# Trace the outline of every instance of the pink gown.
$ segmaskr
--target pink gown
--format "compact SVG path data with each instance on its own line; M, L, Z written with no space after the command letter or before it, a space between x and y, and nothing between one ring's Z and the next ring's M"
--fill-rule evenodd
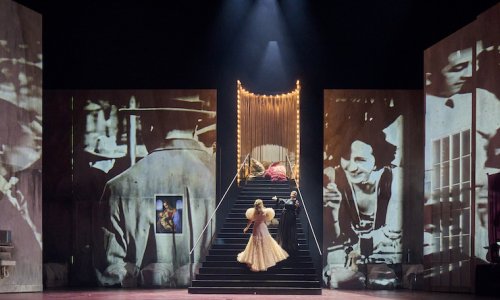
M288 253L280 247L278 243L273 239L268 230L266 223L274 218L275 213L272 208L265 208L262 214L255 214L255 208L249 208L246 212L247 219L254 222L252 235L251 235L244 251L238 254L237 257L238 262L246 263L252 271L264 271L289 257Z

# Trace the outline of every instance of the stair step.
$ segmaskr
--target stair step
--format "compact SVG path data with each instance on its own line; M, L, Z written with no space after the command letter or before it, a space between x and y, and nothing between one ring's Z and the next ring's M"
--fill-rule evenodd
M221 241L219 241L219 244L216 244L215 241L213 245L212 243L212 249L216 250L223 249L242 249L239 251L241 251L246 247L246 243L247 241L244 243L225 243ZM299 243L298 248L300 250L309 250L308 245L307 243Z
M309 288L283 287L279 288L273 287L261 287L257 288L253 287L188 287L188 293L195 294L250 294L273 295L321 295L322 291L322 288Z
M229 212L227 217L230 218L242 218L248 220L246 217L245 213L239 212ZM275 214L274 218L276 219L280 219L282 214L281 212L275 212ZM270 225L268 224L267 224L268 226Z
M290 186L286 184L281 185L261 183L256 183L252 184L248 184L241 187L240 186L241 190L251 190L249 189L256 190L266 190L281 191L285 190L286 192L287 190L290 195Z
M233 239L237 239L241 238L246 239L248 240L251 235L251 230L250 230L246 233L219 233L217 236L217 238L222 239L227 239L225 238ZM277 236L277 232L270 233L274 240Z
M227 267L242 268L249 269L245 264L241 263L236 260L236 256L231 257L226 255L226 261L207 261L203 262L203 267ZM290 267L299 269L304 268L313 268L314 266L312 262L299 262L284 260L275 265L273 268Z
M231 208L230 212L235 213L239 213L245 215L245 214L247 210L248 209L253 207L253 204L249 205L247 204L249 203L238 203L234 204L233 208ZM283 211L283 207L281 207L277 205L274 203L269 203L269 205L264 205L265 207L274 209L274 211L277 215L281 215L281 214ZM250 201L254 201L252 200L247 200Z
M232 255L210 255L206 256L205 260L208 261L212 262L221 261L225 261L232 260L231 258L232 256L235 260L237 255L240 251ZM288 262L292 262L305 263L312 262L312 260L310 256L293 256L295 257L290 257L286 259Z
M235 219L239 219L246 220L245 222L246 224L248 220L245 216L245 214L239 213L228 213L227 216L228 218ZM268 222L267 225L267 227L278 227L278 225L276 224L270 224L270 222ZM274 219L281 219L281 214L279 214L277 213L274 217ZM241 221L238 221L238 223L241 223ZM229 215L230 214L232 215Z
M233 218L242 218L246 220L247 220L245 214L243 213L236 213L230 212L229 214L228 212L228 216L226 220ZM281 216L281 212L276 212L274 216L279 218ZM300 218L295 218L298 219Z
M259 194L271 196L271 197L275 195L278 197L288 197L290 194L290 192L286 190L282 190L258 189L245 189L240 191L239 195L250 195Z
M235 205L231 210L232 213L240 213L245 214L247 209L251 207L249 207L243 204L237 204L238 206ZM282 207L277 207L274 205L272 206L267 206L274 209L276 214L280 214L282 211L283 210Z
M246 206L248 207L245 209L241 208L233 209L228 213L233 214L241 216L246 217L246 210L250 207ZM277 216L281 216L282 214L282 210L278 208L267 206L274 209L275 213L275 217Z
M215 238L215 240L213 244L221 244L225 245L232 244L246 244L248 241L249 237L246 237L242 238ZM300 244L307 244L306 240L304 239L300 239L300 238L296 241Z
M253 207L254 203L257 198L252 197L248 197L245 199L238 199L234 202L233 207L233 208L238 209L247 209ZM277 204L275 200L263 198L262 197L259 199L263 200L263 203L265 207L270 207L274 209L276 208ZM277 206L281 209L283 207L281 206Z
M199 270L199 274L227 274L231 275L238 274L259 274L263 275L270 274L276 275L277 274L299 274L316 275L316 270L313 268L296 268L286 267L278 268L274 267L269 269L266 271L257 273L250 270L249 268L240 266L236 267L210 267L202 266Z
M219 233L217 236L217 238L249 238L251 234L251 230L250 230L246 233L241 232L239 233ZM305 237L304 233L297 233L297 238L300 239L305 239ZM276 239L277 235L277 234L276 230L275 232L271 232L271 236Z
M275 194L263 195L251 195L245 194L247 195L241 195L241 194L237 196L236 204L243 204L250 203L249 201L251 200L255 201L256 199L260 199L264 201L264 206L267 206L274 205L276 201L271 199L274 195ZM252 206L254 202L251 202ZM283 198L285 197L280 197Z
M263 180L259 181L246 181L248 182L242 184L240 183L239 187L242 188L240 187L259 185L270 185L278 187L285 187L285 186L291 189L296 189L297 185L296 186L295 182L287 182L266 180Z
M271 179L263 177L251 177L253 178L248 178L246 181L247 185L249 183L263 182L267 182L277 184L289 184L291 181L287 179L288 180L280 181L271 181Z
M237 211L232 211L228 213L228 216L228 217L233 218L245 218L246 220L246 216L245 212ZM275 214L274 219L281 219L282 213L280 210L275 210ZM230 217L229 215L230 213L231 215ZM299 225L301 224L296 224ZM269 224L268 225L269 227Z
M251 206L247 204L243 203L241 204L234 204L233 209L232 207L231 212L238 212L243 214L244 215L247 209L253 207L253 203L252 206ZM282 210L282 208L281 207L277 207L273 204L266 206L266 207L274 209L276 214L281 214Z
M245 223L245 224L249 221L243 216L238 217L236 216L230 216L225 220L231 223ZM298 218L296 218L297 222L301 220Z
M301 280L292 281L290 280L286 281L282 280L258 280L254 279L234 280L217 280L213 279L205 280L200 280L196 279L192 281L192 287L208 287L212 286L223 287L290 287L313 288L320 288L320 284L318 280L309 280L311 281Z
M242 224L239 220L238 222L225 222L222 228L241 228L241 231L246 225L246 223ZM268 224L268 229L277 228L278 226L279 225L274 225ZM298 223L297 225L297 229L302 229L302 227L301 223Z
M236 213L245 216L246 214L246 210L250 208L248 205L239 205L239 207L235 207L231 209L229 213ZM267 206L267 208L273 208L274 212L275 210L275 215L282 215L282 209L278 207L272 206Z
M281 182L263 181L247 181L246 183L240 184L239 188L252 187L258 188L265 187L285 188L289 188L295 187L295 186L285 182Z
M220 230L224 229L225 230L220 232L222 233L228 233L232 232L237 233L242 232L246 225L246 223L240 223L231 223L228 228L224 227ZM270 233L273 233L278 231L278 227L279 225L268 224L268 229ZM298 227L296 231L301 233L303 232L301 227ZM252 233L252 226L251 226L248 233ZM226 227L229 224L225 224ZM227 230L233 230L231 231L225 231Z
M236 216L242 216L246 218L246 209L235 209L237 210L232 210L228 213L231 214L232 214ZM275 217L278 216L280 217L282 214L282 210L280 209L275 209L274 207L270 207L273 208L275 211ZM248 207L247 208L248 210Z
M260 193L258 192L280 195L284 195L289 196L291 191L290 187L284 186L276 186L271 185L267 186L261 186L257 187L253 186L245 186L240 188L239 190L239 194L243 194L248 193L246 194Z
M292 189L289 185L283 184L284 185L279 185L267 183L261 183L257 184L250 184L244 185L239 187L239 192L249 190L254 190L275 191L282 191L280 192L286 191L289 195Z
M229 228L221 228L220 234L221 233L242 233L242 231L245 226L241 226L241 228L237 228L233 227ZM276 233L278 230L277 226L269 226L268 224L268 229L271 234L274 233ZM298 235L300 233L303 233L303 231L301 227L297 227L296 231L297 231ZM249 233L252 233L251 227L249 231Z
M240 184L239 190L248 189L288 189L289 191L293 189L289 184L283 183L262 182L251 182L253 183L249 183L241 185Z
M245 213L247 209L253 207L253 204L250 206L247 205L246 201L252 201L250 200L241 200L242 202L240 203L236 202L231 209L231 211L236 212L240 212ZM277 204L273 201L266 205L268 206L264 205L268 208L273 208L277 214L283 211L283 206L281 205L275 205Z
M250 207L241 205L238 207L233 207L230 212L231 213L237 213L245 216L246 212L246 210ZM277 207L273 205L274 206L266 206L270 208L271 208L275 211L275 215L282 215L283 211L282 207Z
M223 255L234 256L243 251L245 247L243 244L241 248L220 249L210 249L209 251L209 255ZM305 256L309 256L309 260L310 258L310 253L308 249L307 250L303 249L299 249L297 255L299 257Z
M256 183L252 183L244 185L241 185L239 188L240 191L244 189L287 189L290 191L292 190L291 186L287 184L278 184L263 182L260 182Z
M254 272L246 274L198 274L196 277L197 280L224 280L230 278L236 280L249 280L253 279L262 280L272 280L291 281L295 281L299 280L304 281L317 281L318 279L316 274L271 274L260 272Z

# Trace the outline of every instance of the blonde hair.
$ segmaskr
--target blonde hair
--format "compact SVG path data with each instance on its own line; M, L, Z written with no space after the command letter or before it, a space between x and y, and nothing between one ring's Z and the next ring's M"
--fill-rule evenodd
M264 208L263 200L261 199L256 199L254 203L255 213L262 213L265 207Z

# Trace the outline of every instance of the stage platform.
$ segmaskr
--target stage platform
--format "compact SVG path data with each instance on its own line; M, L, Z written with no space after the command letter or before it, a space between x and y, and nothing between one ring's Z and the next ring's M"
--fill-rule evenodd
M390 300L394 299L403 300L445 300L449 299L458 300L466 300L479 299L483 300L492 299L499 299L478 296L470 294L455 294L436 292L433 293L404 290L383 291L375 290L345 291L347 290L332 290L322 289L322 295L245 295L223 294L188 294L187 289L163 289L147 290L104 289L100 290L53 290L37 293L0 294L0 300L58 300L62 299L81 300L111 300L115 299L124 300L139 299L150 300L185 300L189 299L210 300L261 300L265 299L288 300L311 300L315 299L342 300Z

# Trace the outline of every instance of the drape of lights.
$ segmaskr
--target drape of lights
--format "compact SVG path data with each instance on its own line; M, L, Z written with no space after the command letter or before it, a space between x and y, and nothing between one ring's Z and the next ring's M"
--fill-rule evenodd
M244 89L239 79L237 82L237 168L243 161L244 157L256 147L268 144L277 145L286 148L293 168L291 177L295 177L296 182L298 187L299 181L300 159L300 83L297 79L295 90L285 94L269 95L261 95L252 93ZM285 157L283 159L284 163L289 167ZM238 184L241 175L238 172Z

